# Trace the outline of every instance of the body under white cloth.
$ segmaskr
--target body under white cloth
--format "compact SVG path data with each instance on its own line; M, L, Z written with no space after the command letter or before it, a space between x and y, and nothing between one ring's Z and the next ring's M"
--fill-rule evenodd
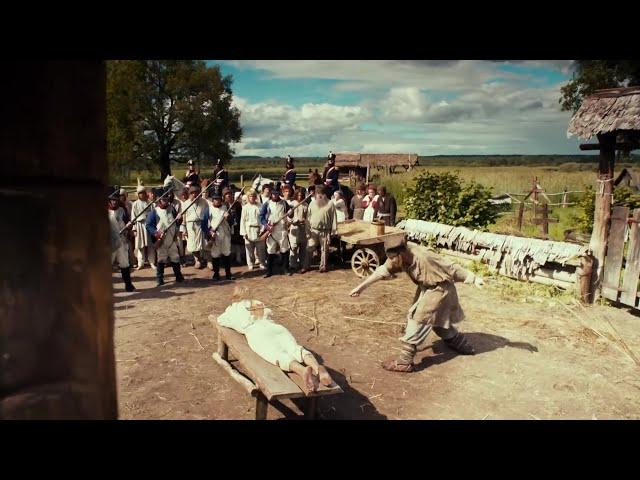
M268 362L277 366L284 371L289 371L292 360L302 364L305 355L311 355L308 351L298 344L296 340L286 327L274 322L271 317L272 311L256 300L244 300L232 304L216 319L219 325L232 329L244 335L251 349L262 358ZM252 306L260 305L264 308L261 318L253 314L259 310L251 310Z

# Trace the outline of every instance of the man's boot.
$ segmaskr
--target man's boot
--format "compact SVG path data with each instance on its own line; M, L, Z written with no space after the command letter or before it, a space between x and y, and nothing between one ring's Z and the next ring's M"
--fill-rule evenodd
M399 356L386 359L382 362L382 366L385 370L397 372L413 372L414 370L413 360L416 353L416 346L408 343L401 343L401 352Z
M277 255L275 254L268 254L267 257L267 272L264 276L264 278L268 278L272 276L273 274L274 265Z
M287 252L283 254L282 255L283 274L286 273L290 276L294 275L293 274L293 269L291 269L289 264L290 258L290 254L291 253Z
M212 258L213 275L212 278L213 281L219 281L220 279L220 275L219 270L220 272L220 258Z
M164 284L164 267L165 267L164 263L158 262L156 266L156 272L157 286L160 286Z
M235 280L235 277L232 276L231 271L231 259L230 255L228 255L223 257L224 266L225 270L225 275L227 280Z
M125 286L125 291L130 292L134 291L136 289L135 288L131 281L130 271L130 267L126 268L122 268L120 269Z
M180 263L172 263L172 266L176 281L176 282L181 283L179 282L184 282L184 278L181 273L181 268Z

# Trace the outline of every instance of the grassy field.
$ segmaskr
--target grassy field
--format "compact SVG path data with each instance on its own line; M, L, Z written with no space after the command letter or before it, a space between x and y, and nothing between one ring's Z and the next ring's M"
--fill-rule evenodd
M586 186L595 183L595 173L591 171L596 166L588 164L583 171L567 171L566 167L558 166L537 166L459 167L423 166L409 173L380 177L377 182L387 187L397 199L400 207L404 199L406 188L421 171L428 170L433 172L456 171L464 181L474 181L491 188L494 194L515 193L523 194L530 189L534 176L547 193L561 193L565 188L569 191L583 191ZM488 230L497 233L519 234L530 237L542 236L542 230L540 226L532 223L532 213L530 209L525 210L522 232L518 232L516 214L517 205L513 204L511 212L502 214L496 223L489 226ZM549 224L549 238L556 240L563 240L565 230L575 227L574 217L578 214L576 207L563 208L559 206L549 208L549 217L559 222ZM568 202L576 202L582 194L577 193L568 195ZM552 202L560 202L563 196L550 196ZM402 206L399 215L403 215Z

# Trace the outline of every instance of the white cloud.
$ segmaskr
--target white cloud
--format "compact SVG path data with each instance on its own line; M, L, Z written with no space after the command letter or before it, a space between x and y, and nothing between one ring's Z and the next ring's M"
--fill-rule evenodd
M388 60L241 60L226 62L239 68L264 70L267 79L302 79L306 78L336 80L345 83L338 83L335 88L339 90L361 90L369 88L403 86L445 91L458 91L489 80L496 74L496 66L484 61L410 61ZM517 78L518 74L503 73L504 78Z
M304 149L316 148L320 145L329 145L336 133L357 129L361 123L371 119L371 113L364 107L355 105L343 106L324 103L319 104L307 103L297 108L290 105L282 104L274 101L251 104L241 97L236 97L233 102L241 112L241 123L245 132L245 136L242 142L236 145L237 154L263 154L258 152L273 151L275 155L297 154Z
M382 100L380 105L382 117L392 120L422 120L430 107L427 97L417 88L413 87L394 87L389 92L386 98Z
M342 91L357 90L365 94L364 100L357 104L307 103L297 106L271 101L253 103L236 96L233 103L242 111L241 122L245 132L243 142L235 146L238 155L311 156L322 155L329 150L434 154L475 154L508 153L525 154L578 153L573 143L567 142L565 134L570 114L559 110L560 84L554 85L531 81L531 74L497 74L499 63L483 61L237 61L232 63L241 68L263 69L270 78L320 78L338 80L333 89ZM570 67L570 61L524 61L512 63L561 71Z

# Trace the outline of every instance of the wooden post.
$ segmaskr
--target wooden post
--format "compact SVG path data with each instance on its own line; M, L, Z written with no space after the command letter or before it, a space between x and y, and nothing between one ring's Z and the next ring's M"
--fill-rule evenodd
M538 192L537 187L537 177L534 177L533 181L532 192L532 218L536 219L537 211Z
M596 301L600 296L600 291L606 253L610 222L613 190L613 176L615 160L615 154L616 132L598 134L600 147L599 168L596 184L595 197L594 223L589 246L594 258L594 264L590 290L593 294L592 300Z
M562 208L567 208L567 198L568 196L567 191L567 187L565 187L563 191L562 202Z
M316 419L317 415L317 410L318 396L307 397L305 408L304 417L308 420L312 420Z
M549 221L548 212L548 205L549 204L545 203L542 206L542 231L544 236L548 238L548 219Z
M524 210L524 201L519 204L519 205L517 221L517 227L520 232L522 229L523 218Z
M117 419L117 401L113 336L114 332L111 251L106 203L106 75L104 62L34 62L12 64L0 78L0 89L11 94L4 100L0 126L0 201L3 206L2 230L11 234L0 235L0 248L5 253L20 251L23 255L5 254L0 265L0 326L0 419ZM80 205L80 211L69 211L69 205Z
M261 392L257 392L256 397L256 405L255 420L266 420L267 418L268 405L268 401L266 397Z
M222 338L222 337L218 332L218 353L222 360L228 361L228 347L227 345Z
M576 270L577 282L576 280L577 292L582 303L588 304L592 302L592 292L591 288L592 284L591 280L594 261L593 255L585 255L580 258L580 265Z
M367 164L366 181L366 182L364 183L369 184L370 180L370 164Z

